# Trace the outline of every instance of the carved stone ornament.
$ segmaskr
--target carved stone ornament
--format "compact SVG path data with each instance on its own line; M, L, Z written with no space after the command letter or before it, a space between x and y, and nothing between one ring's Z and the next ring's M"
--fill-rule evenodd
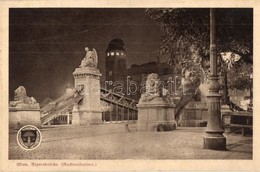
M161 91L159 83L160 80L159 79L158 74L152 73L147 76L146 87L146 91L141 97L140 102L145 102L149 101L148 102L152 100L156 97L160 97L161 95Z
M24 86L19 86L14 92L15 94L14 99L15 100L10 102L10 106L13 106L14 107L20 104L35 104L37 103L34 97L28 97L26 93L26 90Z
M85 50L86 51L86 55L83 60L82 59L80 66L78 66L82 68L86 67L93 68L97 68L98 60L98 58L97 53L95 49L92 50L94 51L90 51L88 47L86 47Z

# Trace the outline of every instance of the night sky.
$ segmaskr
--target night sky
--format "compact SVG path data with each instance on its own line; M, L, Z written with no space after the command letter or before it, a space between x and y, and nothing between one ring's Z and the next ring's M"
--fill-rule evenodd
M141 64L157 60L156 54L159 48L161 39L161 27L144 14L145 9L121 9L95 8L89 9L85 8L77 9L58 9L52 8L46 9L36 8L22 9L10 9L9 14L9 42L9 97L12 101L14 95L13 91L22 84L27 90L27 95L35 97L39 103L47 97L54 99L63 94L67 84L73 85L74 79L72 73L80 64L85 55L85 47L94 48L98 51L99 65L98 67L103 75L105 74L105 52L110 41L115 38L122 39L125 45L124 47L127 52L127 66L129 67L133 64Z

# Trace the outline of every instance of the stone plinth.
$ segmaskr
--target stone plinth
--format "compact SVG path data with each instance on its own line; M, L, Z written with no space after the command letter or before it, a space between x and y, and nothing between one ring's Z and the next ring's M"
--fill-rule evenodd
M192 101L191 103L190 101L182 111L180 115L179 124L182 127L206 127L208 119L208 111L207 104L202 102L198 102Z
M172 130L176 128L176 124L174 110L175 105L169 103L163 98L165 97L157 97L152 100L153 101L139 103L137 106L138 108L138 118L137 127L139 131L156 131L161 130L160 127L164 127L169 129L167 130Z
M34 103L36 104L19 104L18 106L14 107L9 107L9 128L12 129L18 129L26 125L33 125L37 127L39 127L41 126L40 113L40 108L38 103Z
M231 113L232 112L229 107L228 105L224 104L225 105L221 105L221 115L227 115Z
M80 121L79 112L78 108L79 108L77 104L75 104L72 111L72 125L80 125Z
M93 111L81 110L83 111L79 111L80 125L96 124L98 124L102 123L102 115L101 111Z
M98 124L102 122L102 115L100 97L100 78L101 74L98 69L94 68L87 67L84 67L80 68L76 68L76 69L73 73L75 80L75 87L78 88L82 89L80 94L84 95L83 99L78 106L74 108L72 120L72 125L74 121L74 124L78 125L78 124L82 125L91 124Z

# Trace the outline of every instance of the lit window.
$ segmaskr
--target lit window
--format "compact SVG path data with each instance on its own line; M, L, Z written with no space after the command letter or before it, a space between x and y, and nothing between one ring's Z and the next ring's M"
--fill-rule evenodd
M124 54L125 53L121 53L122 57Z
M109 76L112 76L112 71L109 71Z
M119 56L119 53L117 51L116 54L117 55Z
M114 52L111 52L111 56L114 56Z
M107 56L109 56L109 53L107 53Z

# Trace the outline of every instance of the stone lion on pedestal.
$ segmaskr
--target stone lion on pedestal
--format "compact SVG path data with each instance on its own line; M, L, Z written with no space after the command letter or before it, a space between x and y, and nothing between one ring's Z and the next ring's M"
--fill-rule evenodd
M13 92L15 93L14 100L15 101L11 101L10 104L10 105L15 107L16 106L19 104L33 104L37 103L34 97L28 97L26 93L26 90L24 86L20 86Z
M153 100L155 97L159 97L162 96L162 88L160 86L160 82L158 74L152 73L147 76L146 87L146 91L141 97L140 102L145 102Z
M160 96L161 92L161 89L159 84L160 80L159 79L158 74L152 73L147 76L146 87L146 93L150 95Z
M174 104L170 97L170 94L167 89L163 88L163 83L161 83L159 78L158 74L154 73L152 73L147 76L146 87L146 91L143 95L142 93L139 103L145 102L149 102L153 100L158 97L162 98L165 101L170 104Z
M88 47L85 48L86 54L86 55L83 60L82 59L80 66L78 66L82 68L83 67L97 68L98 60L98 58L97 53L95 49L92 50L94 51L90 51Z

